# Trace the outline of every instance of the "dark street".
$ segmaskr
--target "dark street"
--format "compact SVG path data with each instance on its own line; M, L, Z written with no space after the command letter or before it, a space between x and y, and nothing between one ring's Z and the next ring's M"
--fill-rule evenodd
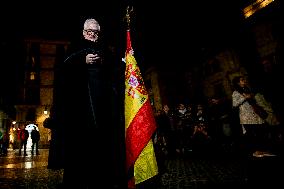
M214 151L216 152L208 152L200 154L189 153L183 157L170 158L166 160L167 171L159 177L155 178L142 186L137 187L140 188L183 189L194 189L224 187L233 188L239 188L248 186L269 186L269 188L274 188L283 182L281 180L282 174L279 174L283 168L283 162L281 156L257 158L247 158L239 154L228 152ZM60 188L60 183L62 182L63 170L51 170L47 169L48 149L40 149L40 155L36 156L31 156L28 150L28 156L17 156L17 150L10 149L7 156L0 156L0 189L33 189L44 188L53 189Z

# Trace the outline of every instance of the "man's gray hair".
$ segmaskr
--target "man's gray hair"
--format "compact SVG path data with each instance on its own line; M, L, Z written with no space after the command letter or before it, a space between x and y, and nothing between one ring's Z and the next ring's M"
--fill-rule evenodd
M98 26L98 30L100 31L100 26L98 22L98 21L93 18L88 18L90 19L86 19L84 23L84 29L86 29L87 28L89 24L94 24Z

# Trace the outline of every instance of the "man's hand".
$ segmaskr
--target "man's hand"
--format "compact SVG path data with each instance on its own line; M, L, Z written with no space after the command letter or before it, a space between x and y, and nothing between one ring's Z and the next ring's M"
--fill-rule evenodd
M100 62L100 56L97 54L87 54L86 57L86 63L88 64L92 64Z

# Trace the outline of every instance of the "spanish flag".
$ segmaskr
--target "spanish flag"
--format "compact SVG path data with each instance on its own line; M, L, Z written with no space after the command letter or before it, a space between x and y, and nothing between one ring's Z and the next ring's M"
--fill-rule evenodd
M141 76L140 70L134 57L131 43L130 34L130 30L127 30L127 36L125 58L126 65L125 74L125 106L126 148L126 163L127 173L129 177L128 184L128 188L135 188L135 184L136 185L158 174L158 169L152 140L152 136L156 129L156 124L153 113L148 94Z

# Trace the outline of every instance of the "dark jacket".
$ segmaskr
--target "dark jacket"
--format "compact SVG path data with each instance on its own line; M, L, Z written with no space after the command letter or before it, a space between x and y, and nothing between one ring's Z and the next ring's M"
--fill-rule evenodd
M109 184L117 180L121 180L118 175L124 175L124 159L123 159L125 151L123 149L124 138L123 109L123 81L124 72L119 70L121 61L117 61L116 65L107 61L116 60L106 56L107 52L102 48L83 41L70 50L67 57L63 63L56 68L54 98L54 115L56 118L56 125L59 127L57 131L61 135L57 140L62 140L63 146L63 150L64 180L70 181L74 184L75 179L78 184L83 183L94 182L88 173L95 170L99 172L101 176L96 178L97 183L103 182L104 178L109 178ZM85 56L91 52L97 52L101 53L102 63L87 65L85 62Z
M33 142L38 142L40 139L40 134L38 130L34 129L31 131L31 138Z

